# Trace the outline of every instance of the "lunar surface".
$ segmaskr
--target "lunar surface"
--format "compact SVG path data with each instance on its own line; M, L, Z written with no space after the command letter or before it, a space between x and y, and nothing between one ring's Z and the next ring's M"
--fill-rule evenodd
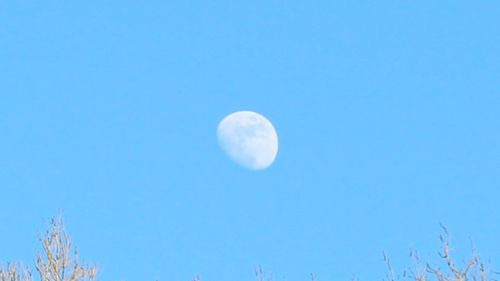
M218 125L217 134L220 145L227 155L234 161L240 165L249 169L255 170L259 170L267 168L274 162L278 151L278 136L271 122L263 116L257 113L249 111L240 111L231 114L224 118Z

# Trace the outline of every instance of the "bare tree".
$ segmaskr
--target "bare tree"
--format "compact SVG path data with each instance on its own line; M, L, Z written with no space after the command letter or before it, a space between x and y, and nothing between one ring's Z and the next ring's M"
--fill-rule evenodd
M495 279L490 278L483 262L479 258L473 249L471 256L463 267L459 267L452 258L451 254L452 250L450 243L450 236L447 228L442 225L443 233L440 237L442 248L440 255L446 265L446 269L444 270L427 264L427 271L435 280L442 281L466 281L470 280L479 281L491 281Z
M65 231L63 220L59 217L52 220L48 231L40 237L43 252L37 255L36 270L41 281L96 281L97 268L86 264L78 259L78 252L72 245L70 237ZM416 251L411 251L410 256L414 262L413 266L400 275L395 272L388 257L384 252L384 260L388 268L386 277L388 281L397 281L402 278L413 281L497 281L489 276L496 273L488 269L473 250L470 258L465 262L463 266L459 266L452 258L452 249L450 245L450 236L447 228L443 226L443 233L440 237L442 248L439 254L443 262L441 267L421 262ZM0 264L0 281L33 281L32 273L27 267L12 263L4 266ZM264 273L259 266L255 271L257 281L272 281L273 277ZM311 280L316 281L316 276L311 274ZM192 281L200 281L199 275Z
M40 239L43 249L43 254L39 254L36 263L36 269L41 281L93 281L96 279L97 271L96 267L89 266L79 260L77 251L72 246L70 238L64 228L63 220L60 217L52 220L49 230ZM8 264L5 266L0 266L0 281L33 281L31 271L27 268L18 264Z
M416 251L411 251L410 256L414 261L413 267L405 271L402 275L405 279L417 281L496 281L489 275L495 273L487 269L484 263L479 258L473 249L471 257L464 263L464 266L458 266L451 256L452 250L450 243L450 236L448 230L445 226L442 226L443 232L440 236L440 241L443 246L439 255L442 259L444 263L444 267L434 266L426 262L424 267ZM384 252L384 259L388 267L387 280L390 281L395 281L400 280L399 275L396 275L386 254Z
M96 267L86 265L86 264L78 260L78 253L76 249L73 249L70 238L65 231L63 222L61 218L57 218L52 220L51 226L44 236L40 239L43 247L44 253L43 255L39 254L37 258L36 267L38 273L42 281L91 281L95 280L97 272Z
M28 269L21 265L17 264L8 264L4 267L0 267L0 281L30 281L33 279L32 278L31 274Z

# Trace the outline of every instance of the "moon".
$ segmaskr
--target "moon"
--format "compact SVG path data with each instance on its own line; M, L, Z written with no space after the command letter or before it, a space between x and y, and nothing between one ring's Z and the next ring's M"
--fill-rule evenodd
M275 160L278 150L278 137L275 129L270 121L260 114L250 111L239 111L226 116L219 124L217 130L218 141L221 147L232 160L242 166L252 170L260 170L268 168Z

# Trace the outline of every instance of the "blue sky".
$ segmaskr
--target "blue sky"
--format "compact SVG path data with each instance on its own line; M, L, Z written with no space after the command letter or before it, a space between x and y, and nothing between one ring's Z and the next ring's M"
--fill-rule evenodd
M36 237L46 229L49 219L61 211L83 259L100 265L102 280L189 280L199 274L204 281L254 280L253 270L259 265L278 280L307 280L312 272L321 280L381 280L386 272L381 253L386 250L399 270L411 264L408 251L416 247L424 258L437 261L439 222L449 226L459 261L470 254L470 236L482 257L500 265L499 225L500 171L500 4L493 1L314 1L118 1L0 1L0 245L2 262L20 260L31 266L40 248ZM260 172L246 170L231 162L217 145L216 130L219 120L236 110L254 110L271 119L279 135L281 149L272 167Z

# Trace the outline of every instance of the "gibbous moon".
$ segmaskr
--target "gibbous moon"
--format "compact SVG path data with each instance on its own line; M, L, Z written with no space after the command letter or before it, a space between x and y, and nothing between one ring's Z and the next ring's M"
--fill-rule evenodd
M260 170L269 167L275 159L278 151L278 136L271 122L263 116L257 113L249 111L240 111L231 114L226 117L219 123L217 131L218 140L222 148L231 159L237 163L247 168L254 170Z

